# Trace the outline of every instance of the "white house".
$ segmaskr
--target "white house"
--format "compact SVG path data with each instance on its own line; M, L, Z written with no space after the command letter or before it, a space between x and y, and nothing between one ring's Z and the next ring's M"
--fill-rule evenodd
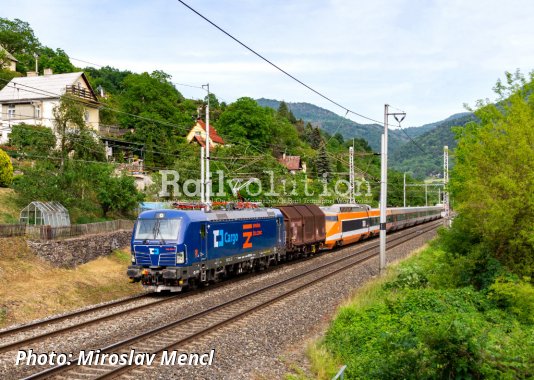
M85 109L85 120L88 126L98 132L99 124L99 105L98 100L84 73L80 72L53 75L51 69L45 69L45 74L39 77L33 72L28 72L28 77L13 78L0 92L0 144L6 143L12 126L21 123L45 126L54 129L54 119L53 110L59 103L61 95L68 94L73 96L83 104Z

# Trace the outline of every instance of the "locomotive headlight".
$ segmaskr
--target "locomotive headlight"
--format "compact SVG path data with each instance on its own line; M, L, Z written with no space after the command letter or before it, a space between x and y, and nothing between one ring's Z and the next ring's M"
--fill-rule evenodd
M185 262L185 255L183 251L179 252L177 252L176 257L176 262L177 264L181 264Z
M136 260L135 259L135 254L131 254L131 261L134 265L135 263Z

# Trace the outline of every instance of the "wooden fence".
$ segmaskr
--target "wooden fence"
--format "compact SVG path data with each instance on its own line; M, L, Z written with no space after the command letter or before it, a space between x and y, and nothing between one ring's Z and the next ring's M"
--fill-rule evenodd
M26 225L22 224L4 225L0 225L0 238L4 237L23 236L31 239L52 240L61 239L79 236L119 231L120 230L132 230L134 222L130 220L114 220L103 222L73 225L62 227L52 227L48 225Z

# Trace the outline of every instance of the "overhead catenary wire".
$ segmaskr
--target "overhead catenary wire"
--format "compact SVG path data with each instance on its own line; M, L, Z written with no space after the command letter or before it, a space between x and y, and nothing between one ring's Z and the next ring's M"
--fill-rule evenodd
M217 29L264 61L295 81L308 89L329 102L337 106L345 111L367 120L383 125L383 122L377 120L352 110L344 106L338 102L318 91L294 76L259 53L238 39L193 8L183 1L181 0L176 0L180 3L203 19Z

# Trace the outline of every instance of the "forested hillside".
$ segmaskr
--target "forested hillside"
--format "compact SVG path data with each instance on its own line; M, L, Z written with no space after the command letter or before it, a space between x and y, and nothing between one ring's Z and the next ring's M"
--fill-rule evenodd
M443 146L448 145L452 150L457 144L451 127L464 125L473 119L473 113L466 112L453 115L443 120L418 127L413 127L389 130L388 151L390 155L389 165L394 169L403 172L408 172L421 180L429 176L442 175L443 159ZM383 132L383 127L376 124L359 124L320 107L307 103L286 103L295 117L310 123L330 135L338 133L342 135L344 139L361 138L366 140L374 152L380 152L380 137ZM261 98L256 101L262 106L277 109L281 101ZM396 127L392 123L391 127Z
M425 124L421 126L417 127L412 127L404 128L404 130L408 136L414 138L419 136L434 129L440 125L444 123L449 123L455 121L453 120L461 119L471 114L470 112L464 112L462 113L458 113L450 116L446 119L431 123Z
M415 141L408 141L396 149L390 157L390 163L391 167L402 172L410 172L417 178L422 179L429 176L442 176L443 170L443 146L448 146L451 151L456 147L457 143L453 129L456 126L463 126L467 123L476 119L474 115L470 113L466 113L459 117L451 117L439 123L428 131L412 139ZM454 166L454 160L451 159L449 166Z
M380 152L380 141L383 130L383 126L376 124L360 124L340 116L326 109L307 103L293 103L287 102L288 106L296 118L303 120L310 123L331 135L338 133L342 135L344 139L361 138L366 139L374 152ZM388 150L390 153L409 139L401 131L390 130ZM256 101L262 106L277 109L281 101L261 98Z

